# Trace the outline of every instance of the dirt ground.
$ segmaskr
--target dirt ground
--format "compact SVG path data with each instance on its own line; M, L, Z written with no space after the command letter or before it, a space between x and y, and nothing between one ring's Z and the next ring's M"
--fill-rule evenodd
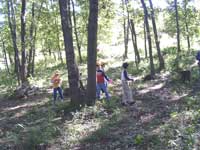
M128 106L123 106L119 105L119 107L123 109L124 114L121 114L121 117L115 125L109 127L107 135L98 140L91 143L83 142L76 143L72 146L68 148L64 146L63 138L63 134L52 141L54 142L48 144L45 148L50 150L63 149L71 149L76 150L80 149L85 150L112 149L119 150L123 149L132 150L146 150L155 149L153 144L157 144L156 149L169 149L167 147L163 147L163 145L159 145L159 137L160 131L162 126L168 122L170 118L170 114L175 110L180 112L184 107L184 103L183 99L190 94L192 90L185 88L183 92L178 93L173 91L172 84L167 77L160 77L156 80L152 81L148 81L142 84L142 86L137 86L137 80L133 87L134 98L136 102L134 105ZM51 93L44 93L44 94L24 99L9 99L1 97L0 102L0 145L2 145L8 149L14 149L14 147L8 146L13 144L9 137L11 133L15 130L19 128L24 128L24 126L33 126L38 124L44 120L44 114L48 112L47 108L51 105ZM121 95L120 90L120 84L113 85L113 95L116 94L119 99L119 104ZM41 117L34 119L29 116L31 110L33 113L33 108L40 112ZM66 122L58 122L62 124L58 125L62 128ZM142 144L136 144L137 140ZM106 126L101 126L101 128L106 128Z

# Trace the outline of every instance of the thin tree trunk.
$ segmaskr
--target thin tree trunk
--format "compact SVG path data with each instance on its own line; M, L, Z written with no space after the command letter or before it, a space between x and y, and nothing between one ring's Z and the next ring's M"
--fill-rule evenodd
M176 17L176 24L177 38L177 52L176 61L175 59L176 62L175 63L176 67L175 65L177 71L178 69L179 71L179 64L180 50L181 52L180 45L180 33L179 22L179 18L177 4L177 0L174 0L175 11Z
M90 0L89 12L88 27L88 43L87 54L88 58L87 63L88 76L87 83L87 104L90 105L94 104L96 97L96 58L97 54L96 50L97 46L97 39L98 21L98 0Z
M62 54L60 44L60 34L59 36L60 32L60 29L59 31L58 24L57 20L56 18L55 22L57 29L56 27L57 33L58 46L58 50L59 60L60 58L62 65L64 62L62 56Z
M26 0L22 0L21 16L21 49L22 47L21 56L21 79L22 85L24 85L28 83L27 77L27 73L26 58L26 50L25 39L26 33L25 28L26 30L25 16L26 4Z
M159 71L160 71L165 68L164 61L164 60L161 54L160 46L160 42L158 38L157 29L155 20L155 16L154 11L153 4L151 0L149 0L150 5L151 9L152 22L154 34L155 43L156 43L157 52L159 60Z
M126 24L125 14L125 3L127 3L123 0L122 1L123 15L123 22L124 36L124 47L125 49L123 57L124 61L127 57L128 49L128 38L129 32L128 34L129 30L129 28L128 25L129 27L128 20ZM129 19L129 16L128 17Z
M190 44L191 46L190 41L189 30L187 20L185 24L186 26L186 30L187 34L186 32L187 36L187 44L188 46L187 45L188 48L189 53L191 51L190 48L191 48Z
M33 53L31 64L31 75L34 76L35 70L34 72L35 68L35 56L36 52L35 45L37 34L37 26L35 26L35 30L33 40L33 48L32 46L33 50L32 55Z
M20 68L21 65L20 64L19 53L17 45L16 27L16 22L14 10L12 0L8 0L10 1L7 1L8 17L8 21L11 34L13 46L15 55L14 54L15 70L17 76L18 84L20 84L20 70L21 66Z
M61 62L61 64L65 63L63 61L61 49L60 44L60 32L58 23L57 18L57 14L54 15L55 20L56 34L57 39L58 43L58 58ZM51 4L52 10L55 11L53 12L58 11L54 9L53 4L53 0L51 0Z
M51 49L51 46L50 48L48 44L48 48L49 56L53 55L52 54Z
M32 6L32 17L30 29L30 48L29 53L28 64L28 68L27 75L29 78L31 74L32 76L31 72L33 55L33 50L34 46L35 42L34 44L33 34L35 27L35 23L34 25L35 19L35 10L34 12L35 8L34 10L35 6L35 4L33 1Z
M8 53L8 57L11 65L12 63L13 65L13 60L12 55L9 51Z
M77 44L78 51L80 62L81 64L83 62L81 52L81 48L78 36L77 26L76 21L75 10L74 6L74 2L75 1L71 0L72 4L73 12L73 16L74 28L74 32L76 40L76 44Z
M34 71L35 73L34 69L35 71L35 57L36 51L35 46L37 34L37 26L35 22L35 30L33 38L33 52L31 53L33 53L31 65L31 75L34 76ZM42 1L40 7L38 12L37 10L38 14L37 19L35 20L39 20L41 14L41 10L44 3L44 1Z
M59 0L60 11L61 17L62 28L63 32L65 49L67 66L68 72L68 77L70 92L70 96L72 105L79 107L80 103L81 103L79 85L79 72L75 59L75 55L73 46L72 27L71 21L70 6L70 0Z
M133 46L134 50L135 62L137 70L138 70L138 59L136 55L136 46L134 37L133 28L131 22L129 22L130 24L130 28L132 41ZM131 19L131 21L132 21L132 20Z
M147 49L147 39L146 41L147 38L146 31L145 18L144 19L144 44L145 54L145 58L149 57L148 56Z
M145 19L145 23L147 32L147 38L148 36L147 40L148 38L149 51L150 65L151 76L153 77L155 74L154 64L153 60L152 49L151 37L149 25L148 20L148 12L146 6L144 2L144 0L141 0L142 5L144 10Z
M133 45L135 53L135 55L137 59L136 58L137 63L140 63L140 55L138 50L137 41L137 37L135 27L135 25L132 19L130 21L131 28L130 28L132 33L132 37Z
M187 10L188 0L184 0L184 19L186 32L187 44L188 50L190 53L190 38L189 33L188 22L187 21L188 17L187 12L188 14Z
M176 23L177 37L177 53L179 53L181 51L180 46L180 33L179 22L179 18L177 4L177 0L174 0L175 11L176 15Z
M5 47L5 45L4 41L2 41L3 49L4 57L6 68L9 75L10 73L10 71L8 63L7 55Z
M56 61L57 60L55 52L53 52L53 56L56 63Z

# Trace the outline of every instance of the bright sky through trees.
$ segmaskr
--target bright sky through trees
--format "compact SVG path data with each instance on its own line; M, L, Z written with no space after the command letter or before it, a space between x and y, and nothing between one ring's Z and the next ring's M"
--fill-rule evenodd
M153 4L155 8L166 8L168 6L167 1L168 0L152 0ZM198 9L200 9L200 4L199 0L194 0L189 4L193 5ZM141 7L140 4L140 1L132 0L134 1L132 1L134 6L137 7ZM0 23L4 21L4 17L0 12ZM115 0L113 1L119 4L121 3L121 0ZM0 4L0 9L2 7ZM136 2L139 2L139 3L136 4ZM181 1L183 0L179 0L179 2Z

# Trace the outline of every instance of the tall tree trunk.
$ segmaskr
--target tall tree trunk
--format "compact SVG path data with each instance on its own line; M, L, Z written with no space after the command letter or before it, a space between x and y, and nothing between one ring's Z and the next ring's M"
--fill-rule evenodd
M138 50L137 41L137 37L135 27L135 25L132 19L130 21L130 28L131 26L130 30L131 28L132 37L133 45L135 53L136 60L134 60L138 62L136 63L140 63L140 55Z
M175 11L176 17L176 24L177 38L177 53L179 53L181 51L180 46L180 33L179 22L179 18L177 4L177 0L174 0Z
M178 71L179 68L179 64L180 50L181 52L180 45L180 33L179 22L179 18L177 4L177 0L174 0L175 11L176 17L176 24L177 38L177 54L175 64L177 66L175 66Z
M58 23L56 18L55 22L57 29L56 27L57 33L58 47L58 52L59 58L62 64L64 63L62 55L62 53L60 45L60 31L58 27Z
M57 60L55 52L53 52L53 56L56 63Z
M14 63L13 60L11 52L8 52L8 56L10 64L13 64Z
M125 47L124 51L125 49L123 57L124 61L127 57L128 49L128 30L129 32L128 25L128 20L126 24L126 18L124 17L125 15L125 4L124 0L122 0L123 15L123 22L124 36L124 49Z
M80 99L79 80L79 71L75 60L75 56L73 44L72 29L71 19L70 8L70 0L59 0L59 4L61 17L62 28L63 32L65 49L67 66L68 72L68 77L70 92L70 96L72 105L77 106L81 103L80 100L82 99Z
M7 55L4 41L2 40L3 51L4 55L4 59L6 67L8 74L10 74L10 71L8 63Z
M58 43L58 58L61 62L61 64L64 64L63 60L62 55L60 44L60 32L57 18L57 14L54 15L55 21L56 32L56 36ZM53 0L51 0L51 5L52 9L54 12L58 10L54 9L53 4Z
M27 73L26 58L26 52L25 37L26 33L25 28L26 28L25 17L26 4L26 0L22 0L21 16L21 49L22 47L21 54L21 79L22 85L24 85L28 83L27 77Z
M188 17L187 12L188 14L187 10L188 0L184 0L184 19L186 32L187 44L188 50L190 53L190 38L189 34L188 21L187 22Z
M31 53L33 53L31 65L31 75L34 76L34 71L35 73L34 69L35 71L35 57L36 51L35 46L37 34L37 26L35 22L34 26L35 24L35 29L33 39L33 52ZM41 14L41 10L44 3L44 1L42 1L38 12L37 10L38 13L36 21L37 20L39 20Z
M165 68L164 61L164 60L161 54L160 46L160 42L158 38L157 29L155 20L155 16L154 11L153 4L151 0L149 0L150 5L151 9L152 22L154 34L155 43L156 43L157 52L159 60L159 71L160 71Z
M13 6L13 4L12 0L8 0L10 1L7 1L8 17L8 21L11 34L12 40L14 51L14 57L15 67L15 71L17 76L18 84L20 84L20 68L21 68L19 56L19 51L17 45L16 27L16 23L15 14Z
M77 26L76 22L76 18L74 5L74 1L72 0L71 0L73 9L73 15L74 29L74 33L76 38L76 42L78 51L80 63L82 63L83 62L81 52L81 48L78 36Z
M48 48L49 56L53 55L52 54L51 47L48 45Z
M87 63L88 76L87 83L87 104L91 105L94 104L96 97L96 58L97 54L96 50L97 46L97 39L98 21L98 0L90 0L89 12L88 29L88 43L87 54L88 58Z
M143 24L144 32L144 46L145 54L145 58L149 57L148 56L147 49L147 39L146 41L147 38L146 31L145 18L144 16L144 26Z
M36 34L35 32L34 41L33 54L32 58L33 56L32 60L31 69L31 73L33 77L35 72L35 70L34 72L35 68L35 57L36 51L35 46ZM36 33L36 30L35 31Z
M33 35L35 28L35 23L34 25L35 21L35 10L34 12L35 8L34 10L35 6L35 4L33 1L32 6L32 17L30 29L30 46L29 55L28 62L28 66L27 70L28 68L27 75L29 78L31 74L32 76L31 71L32 66L30 65L32 65L33 53L34 44L36 44L34 42Z
M147 38L148 36L147 40L148 38L149 51L150 65L151 76L153 77L155 74L154 64L153 60L152 49L151 37L149 25L148 20L148 11L144 2L144 0L141 0L142 5L144 10L145 19L145 23L147 32Z

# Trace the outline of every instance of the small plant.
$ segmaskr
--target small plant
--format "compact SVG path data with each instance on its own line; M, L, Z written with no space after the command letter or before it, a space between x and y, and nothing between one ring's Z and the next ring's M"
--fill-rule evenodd
M134 142L137 146L138 145L142 144L144 140L144 136L140 134L136 135L136 136L134 140Z

